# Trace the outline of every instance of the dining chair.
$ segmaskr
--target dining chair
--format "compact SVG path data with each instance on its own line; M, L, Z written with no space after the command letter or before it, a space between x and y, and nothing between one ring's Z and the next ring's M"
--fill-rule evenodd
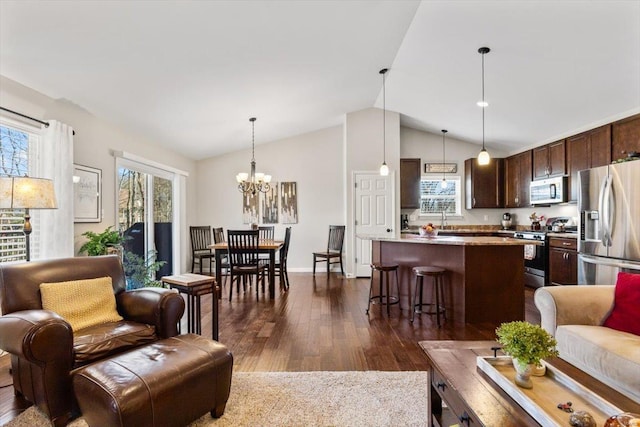
M226 255L221 258L222 283L223 287L226 283L226 278L229 274L229 266L228 255ZM225 242L224 230L223 227L217 227L213 229L213 233L214 243L221 243Z
M274 240L274 226L259 226L258 231L259 229L259 239L262 240Z
M237 287L239 292L240 279L244 280L242 285L246 285L246 279L256 276L256 297L258 300L259 284L261 283L264 292L267 265L261 262L259 256L259 230L227 230L227 240L229 263L229 272L231 279L229 293L229 300L231 302L234 280L237 280Z
M291 227L287 227L285 230L285 234L283 246L279 249L278 258L275 265L275 274L280 277L280 282L282 288L283 286L285 290L289 290L289 281L287 267L287 259L290 241L291 233Z
M212 237L211 226L190 226L190 233L192 252L192 258L191 273L194 273L196 261L199 265L199 273L202 274L202 266L203 260L209 259L209 273L213 271L212 267L215 256L213 252L210 248Z
M316 252L313 253L313 275L315 275L316 267L316 262L327 262L327 275L330 271L330 264L339 263L342 275L344 275L344 272L342 258L343 246L345 230L345 226L339 225L329 225L329 234L327 247L326 251Z
M275 227L273 226L259 226L258 231L259 229L259 239L262 240L274 240L274 231ZM260 254L260 258L262 262L269 262L269 255L267 254Z

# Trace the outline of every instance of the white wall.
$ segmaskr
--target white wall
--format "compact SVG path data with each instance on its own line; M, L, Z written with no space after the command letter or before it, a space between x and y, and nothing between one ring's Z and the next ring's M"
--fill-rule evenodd
M285 227L292 226L291 241L288 262L290 271L309 271L312 265L312 252L326 249L329 224L344 224L345 200L344 189L345 175L342 125L278 141L255 145L256 171L272 174L272 182L297 181L298 199L298 224L276 224L275 237L283 237ZM196 214L189 225L208 225L230 229L247 229L247 225L242 223L242 197L237 188L235 177L238 172L250 172L251 150L243 150L204 160L197 161ZM256 128L256 140L259 141L259 128Z
M543 207L511 209L476 209L468 210L464 209L465 194L464 189L464 160L476 157L480 149L479 145L469 143L452 138L448 133L445 142L445 162L450 163L457 163L458 167L457 175L461 177L463 188L462 202L463 204L462 217L450 217L447 221L449 225L500 225L503 212L511 212L514 216L514 225L522 225L526 226L530 225L529 216L533 211L546 217L564 216L577 217L577 208L575 204L557 205L549 207ZM421 166L426 162L442 163L442 134L434 134L401 126L400 131L401 144L400 154L402 158L421 158ZM418 217L418 210L412 210L402 209L403 214L415 215L416 220L410 221L410 225L419 225L429 222L437 222L430 219ZM487 149L492 157L508 157L507 153L495 150L487 145Z
M74 145L74 163L101 169L103 178L102 189L103 218L101 223L76 223L74 229L75 250L86 240L81 234L87 230L102 231L107 227L115 224L115 160L112 154L113 150L122 150L165 165L188 172L189 176L186 180L186 223L192 223L195 210L195 188L194 184L197 180L195 161L182 156L179 152L164 149L131 132L93 116L91 113L63 99L56 100L0 75L0 102L1 106L44 121L55 120L68 124L75 130ZM186 269L189 244L186 225L184 225L181 242L182 254L181 264ZM14 119L18 118L12 115L6 116Z

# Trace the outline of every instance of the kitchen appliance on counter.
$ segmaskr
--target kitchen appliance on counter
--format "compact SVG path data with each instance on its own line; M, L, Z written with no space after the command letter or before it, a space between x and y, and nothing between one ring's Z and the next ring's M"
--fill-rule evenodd
M401 229L404 230L408 230L409 228L409 226L408 215L404 214L402 215L401 216Z
M578 211L580 216L578 248L578 285L604 284L609 285L616 283L617 273L621 271L640 274L640 191L638 187L640 180L640 161L631 161L580 171L579 175Z
M515 239L528 240L532 243L524 245L524 256L525 274L524 281L525 285L534 288L538 288L544 286L549 282L548 277L548 267L549 261L546 231L530 230L516 231L513 236Z
M504 213L502 218L501 223L504 231L505 230L509 230L512 225L512 219L511 214L507 212L508 213Z
M547 231L557 233L577 233L578 228L571 217L552 217L547 220Z
M540 180L532 181L530 184L530 191L529 196L531 205L543 205L567 202L568 201L567 180L567 176L561 176Z

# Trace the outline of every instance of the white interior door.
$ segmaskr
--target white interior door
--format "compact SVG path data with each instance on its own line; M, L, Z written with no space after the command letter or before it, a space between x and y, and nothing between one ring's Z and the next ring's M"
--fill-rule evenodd
M387 176L381 176L376 173L355 173L354 177L355 187L355 253L356 277L369 277L371 273L370 263L371 259L371 239L357 237L391 237L394 233L394 173Z

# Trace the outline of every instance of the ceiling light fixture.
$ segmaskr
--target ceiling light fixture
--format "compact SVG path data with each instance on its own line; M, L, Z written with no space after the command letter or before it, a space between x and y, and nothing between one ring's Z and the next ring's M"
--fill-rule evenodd
M386 102L385 95L386 97L385 90L385 74L389 70L385 68L378 71L382 75L383 81L383 162L380 168L380 176L389 176L389 168L386 163Z
M441 188L445 190L448 186L448 184L446 180L445 157L445 136L448 131L443 129L444 130L441 130L443 136L442 145L443 157L442 164L443 178L441 184Z
M490 156L485 147L485 109L488 105L485 99L485 89L484 66L484 55L490 52L490 48L486 47L482 47L477 50L482 55L482 100L476 104L482 108L482 149L478 155L477 159L479 165L488 165L490 162Z
M259 192L267 193L271 188L270 186L271 176L263 173L255 173L256 166L255 157L255 144L254 140L255 132L254 128L256 119L257 118L253 117L248 120L252 123L252 157L250 170L250 174L246 173L240 173L235 176L238 183L238 190L244 194L249 194L253 197Z

